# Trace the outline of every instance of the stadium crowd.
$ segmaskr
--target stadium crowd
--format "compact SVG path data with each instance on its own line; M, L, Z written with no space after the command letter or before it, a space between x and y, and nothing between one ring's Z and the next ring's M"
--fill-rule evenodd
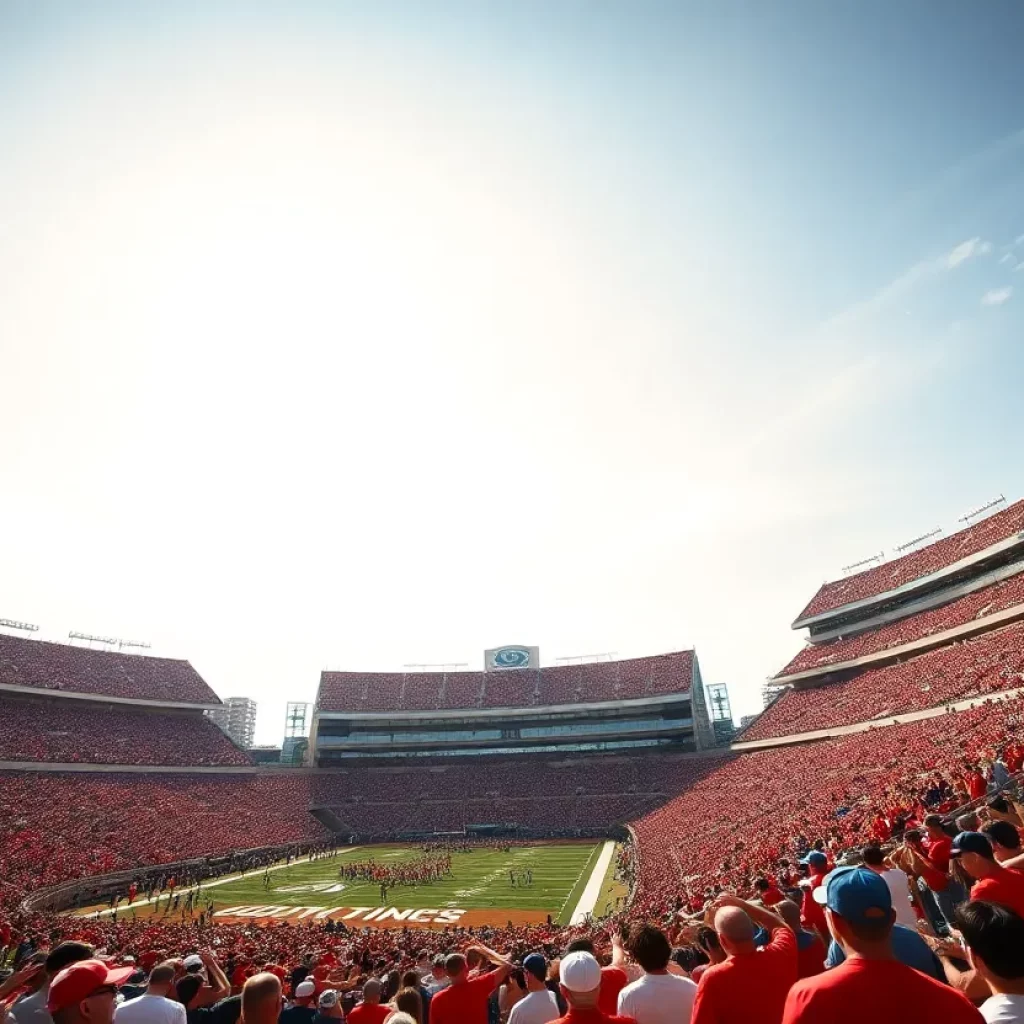
M0 684L38 689L94 694L130 700L172 701L180 703L219 704L219 699L188 661L152 657L38 641L0 632Z
M742 733L741 740L757 740L846 725L933 708L966 699L1024 686L1024 621L967 640L945 646L903 662L862 671L848 679L800 689L787 689Z
M798 617L798 621L858 601L891 591L978 553L995 544L1024 531L1024 499L959 531L900 557L842 579L824 584Z
M303 1024L317 1015L362 1022L397 1018L400 1006L417 1021L547 1020L564 1009L570 1021L601 1021L597 1005L643 1024L672 1020L709 1022L861 1020L979 1020L969 1001L996 1000L987 1020L1021 1020L1024 968L1005 947L1023 926L1024 880L1011 866L1020 849L1018 808L992 793L1006 786L1024 759L1019 739L1024 702L1010 697L966 711L818 743L716 758L616 759L627 780L647 774L651 790L680 794L634 823L637 845L619 864L636 883L635 897L610 934L595 926L511 925L504 928L354 931L337 924L271 926L212 924L209 917L71 919L21 911L18 901L27 889L71 877L234 850L241 845L327 838L307 812L307 777L298 773L237 778L1 773L0 828L5 870L0 938L12 967L10 1017L25 1024L17 996L48 982L25 972L59 951L61 942L82 941L135 972L134 995L143 984L185 1006L186 1024L230 1024L246 1005L245 985L275 987L264 976L278 977L289 1005L260 1021ZM853 849L864 866L825 878ZM918 930L892 928L890 917L927 932L911 954L906 947ZM952 823L952 812L987 799L991 806ZM977 953L968 958L942 937L951 930ZM58 1007L53 1024L102 1024L90 1018L62 1017ZM572 944L591 941L604 969ZM402 971L419 970L420 986L402 984ZM204 982L186 981L199 955ZM52 972L47 992L62 988L59 972ZM221 970L235 996L225 993L216 973ZM907 973L910 957L929 970ZM153 888L142 876L141 894Z
M0 761L175 766L245 766L253 764L248 755L234 744L215 724L196 711L174 713L128 707L117 707L115 714L107 704L0 697Z
M693 651L684 651L650 657L497 672L388 673L322 672L317 709L329 712L410 710L542 706L587 701L609 701L689 691L693 674Z
M978 590L936 608L916 613L879 628L839 638L829 642L808 645L795 656L778 675L783 677L813 669L842 663L923 639L1024 603L1024 572Z

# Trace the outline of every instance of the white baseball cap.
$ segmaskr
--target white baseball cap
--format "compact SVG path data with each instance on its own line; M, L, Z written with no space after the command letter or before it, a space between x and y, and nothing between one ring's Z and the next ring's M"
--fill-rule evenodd
M312 997L315 992L315 985L313 981L309 980L304 980L295 987L295 998L305 998Z
M197 967L203 967L203 962L202 957L196 954L193 954L186 957L183 961L183 965L186 969L186 970Z
M601 969L596 959L590 952L578 951L569 954L561 960L559 971L560 983L568 990L574 992L588 992L599 988L601 984Z

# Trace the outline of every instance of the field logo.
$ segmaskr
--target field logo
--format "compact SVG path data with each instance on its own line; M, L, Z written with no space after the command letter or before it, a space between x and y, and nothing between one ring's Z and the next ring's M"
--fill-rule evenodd
M521 669L531 667L533 651L529 648L521 646L509 646L488 651L488 668L497 669Z

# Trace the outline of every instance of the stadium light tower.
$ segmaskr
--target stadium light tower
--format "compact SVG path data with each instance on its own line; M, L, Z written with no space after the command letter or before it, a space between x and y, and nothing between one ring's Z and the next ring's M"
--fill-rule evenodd
M936 528L905 543L894 548L894 553L901 554L913 548L922 543L930 540L943 532L941 526Z
M34 632L39 630L39 626L37 625L17 620L13 620L4 618L0 618L0 627L25 631L30 632Z
M1006 500L1004 495L1000 494L998 497L983 504L959 517L958 521L970 525L971 520L980 516L1001 504L1005 504Z
M880 564L884 561L884 551L843 567L841 572L848 574L863 568L869 565Z

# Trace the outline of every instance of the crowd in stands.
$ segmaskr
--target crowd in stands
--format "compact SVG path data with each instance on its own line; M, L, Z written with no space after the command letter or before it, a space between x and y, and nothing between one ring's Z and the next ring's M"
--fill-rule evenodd
M693 651L684 651L644 658L488 672L388 673L323 672L316 707L325 712L447 710L492 707L527 707L595 701L610 701L689 692L693 674Z
M121 705L109 706L91 701L12 698L0 692L0 761L171 766L243 766L252 764L249 756L235 745L216 725L197 711L167 712Z
M886 666L863 669L847 680L785 690L740 737L743 741L771 738L878 719L943 706L967 698L991 694L1024 685L1024 622L1020 622Z
M1024 603L1024 572L952 601L945 605L912 615L877 629L819 644L809 644L792 659L778 675L782 677L825 666L839 664L926 638Z
M113 773L0 772L0 852L3 868L0 878L0 896L19 897L32 889L72 879L203 856L326 838L329 834L308 811L308 787L305 776L288 773L248 775L176 775Z
M888 592L917 579L931 574L983 550L1024 530L1024 499L966 528L901 557L833 582L825 583L797 618L802 620L848 604Z
M635 908L649 912L664 910L666 891L698 905L716 885L750 893L756 875L774 869L783 858L796 863L814 839L822 840L829 851L846 849L873 834L885 839L901 825L932 808L948 809L985 795L988 778L1002 779L1024 767L1024 747L1020 742L1024 711L1024 697L989 701L975 708L908 724L875 729L822 742L772 748L738 755L702 774L697 760L681 794L633 825L639 841L640 869Z
M153 657L46 642L0 633L0 684L92 694L136 700L171 701L217 705L220 701L188 661Z

